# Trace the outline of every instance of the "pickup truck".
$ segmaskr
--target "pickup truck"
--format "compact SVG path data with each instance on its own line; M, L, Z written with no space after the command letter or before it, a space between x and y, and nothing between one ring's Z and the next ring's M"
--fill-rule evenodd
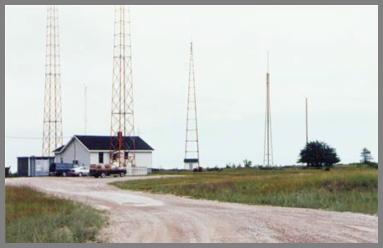
M103 178L107 176L114 175L118 175L122 177L126 175L126 168L120 167L112 167L109 165L92 165L90 166L89 175L92 176L93 176L97 178L99 177Z
M53 163L50 169L51 170L51 174L57 176L65 176L69 175L70 169L71 171L74 167L74 164L70 163Z

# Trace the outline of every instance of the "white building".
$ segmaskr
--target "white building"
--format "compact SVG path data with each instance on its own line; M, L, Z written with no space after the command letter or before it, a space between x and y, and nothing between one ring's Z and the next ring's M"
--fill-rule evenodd
M71 163L81 165L88 167L92 164L110 164L111 145L113 140L111 136L104 136L74 135L67 144L58 148L54 152L55 156L54 161L56 163ZM135 163L137 168L152 168L152 153L154 149L138 136L129 136L127 137L123 137L124 147L128 148L125 152L126 156L131 156L133 153L135 157Z

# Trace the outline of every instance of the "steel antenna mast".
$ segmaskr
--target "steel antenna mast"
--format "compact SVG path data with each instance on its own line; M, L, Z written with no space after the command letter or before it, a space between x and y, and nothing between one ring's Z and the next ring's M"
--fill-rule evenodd
M273 154L272 135L272 131L271 114L271 110L270 89L270 83L269 62L269 52L267 52L267 63L266 84L266 106L265 127L264 148L264 150L263 165L268 167L273 166Z
M84 133L87 134L87 120L88 122L87 117L87 87L85 83L84 85Z
M115 6L114 36L113 59L112 97L111 122L111 150L113 151L111 155L111 160L118 162L119 166L126 167L135 167L135 144L133 134L134 136L134 117L133 94L132 63L131 36L130 14L129 9L123 5ZM125 139L128 135L131 139ZM124 152L128 149L128 153Z
M184 157L185 169L191 170L195 168L200 168L199 153L199 139L198 130L197 113L196 92L195 77L194 66L193 49L193 45L191 41L190 45L189 68L188 88L187 109L186 126L185 149L185 159Z
M60 71L60 56L59 33L58 14L58 10L56 6L52 5L47 7L46 41L45 73L45 84L44 103L43 126L42 156L52 156L54 148L55 149L63 144L62 117L61 92Z
M306 96L305 101L305 105L306 121L306 144L308 144L308 99Z

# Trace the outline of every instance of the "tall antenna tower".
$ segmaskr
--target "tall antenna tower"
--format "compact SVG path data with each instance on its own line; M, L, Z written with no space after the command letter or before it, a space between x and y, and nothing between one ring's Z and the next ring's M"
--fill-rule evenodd
M87 120L88 122L87 117L87 87L88 86L84 85L84 133L87 134Z
M199 141L198 136L197 113L196 93L195 80L194 66L193 49L193 45L191 41L190 46L189 68L188 89L187 110L186 127L185 150L185 159L184 157L185 169L191 170L195 168L200 168L199 157Z
M128 167L135 167L134 141L130 146L125 137L134 135L134 119L133 96L132 67L131 33L130 16L129 8L127 8L123 5L115 6L114 37L113 60L112 98L111 121L111 146L112 150L111 159L118 162L119 166ZM128 150L129 154L124 153Z
M265 127L264 148L264 152L263 165L268 167L273 166L273 156L272 135L271 113L270 98L270 83L269 62L269 51L267 54L267 63L266 84L266 108Z
M56 6L52 5L47 7L46 43L45 74L45 83L44 104L43 129L42 156L52 156L53 152L52 151L63 144L62 117L61 95L60 68L60 55L58 14L58 10Z
M305 101L305 110L306 116L305 114L306 120L306 144L308 144L308 100L306 96Z

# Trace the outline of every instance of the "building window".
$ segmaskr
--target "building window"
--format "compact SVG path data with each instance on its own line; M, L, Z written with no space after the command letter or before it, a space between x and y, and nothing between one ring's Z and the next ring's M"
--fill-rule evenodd
M104 163L104 159L103 152L99 152L98 155L98 160L100 164L103 164Z
M128 159L128 152L124 152L124 158L127 159Z

